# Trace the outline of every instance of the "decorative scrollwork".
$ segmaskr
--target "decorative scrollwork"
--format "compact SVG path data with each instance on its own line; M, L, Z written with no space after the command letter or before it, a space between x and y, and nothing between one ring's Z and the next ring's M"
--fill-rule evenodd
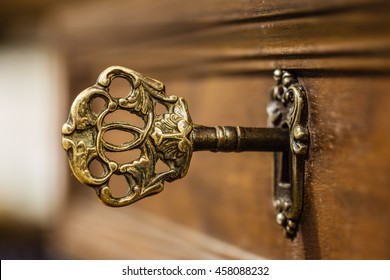
M276 84L271 91L271 99L267 108L269 127L288 128L290 133L290 149L285 151L275 153L275 179L273 191L273 201L274 207L277 213L276 220L278 224L282 226L285 235L290 238L294 238L298 229L298 223L303 207L303 193L304 171L305 158L308 152L309 140L309 132L307 128L307 105L306 94L302 85L298 83L298 79L288 71L280 70L274 70L274 77Z
M162 192L164 181L173 181L184 176L187 172L190 162L193 150L190 136L193 126L185 100L181 98L166 95L164 86L161 82L144 76L132 70L122 67L114 66L108 68L101 73L96 84L81 92L72 104L68 120L62 127L62 141L63 147L67 152L70 166L74 174L79 181L95 189L100 200L107 205L116 207L128 205L147 196ZM141 118L145 124L143 129L125 122L106 123L105 118L108 114L120 109L127 111ZM112 197L109 186L110 178L113 174L125 176L128 186L127 196L119 197ZM128 95L123 98L114 98L109 93L110 84L114 78L123 78L129 82L131 89ZM141 152L140 158L129 162L120 164L106 157L106 152L123 152L138 148ZM130 133L134 138L130 141L117 145L108 142L104 140L105 133L111 130L120 130ZM90 164L94 159L102 164L103 172L100 176L93 175L90 170ZM92 101L98 97L104 100L105 104L102 111L97 113L92 110ZM156 164L159 159L169 167L168 171L156 173ZM156 113L156 104L162 104L169 111L160 115Z

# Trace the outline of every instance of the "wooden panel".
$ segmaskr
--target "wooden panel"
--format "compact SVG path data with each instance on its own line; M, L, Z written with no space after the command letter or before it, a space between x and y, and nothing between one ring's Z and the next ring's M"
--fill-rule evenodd
M390 151L388 147L390 126L385 116L390 107L390 98L387 93L388 77L355 78L346 76L336 77L324 75L302 79L308 93L310 113L311 145L306 173L305 204L300 231L296 240L292 242L282 238L280 230L274 220L274 215L271 205L272 155L265 153L244 153L218 154L203 152L194 154L189 173L185 178L167 185L161 194L146 199L129 208L142 209L203 233L262 257L273 258L323 258L328 259L389 258L390 234L390 193L389 189ZM263 94L272 84L271 79L250 77L198 79L192 84L185 81L169 83L172 92L183 92L190 105L190 111L195 122L208 125L223 124L240 124L250 126L265 126L266 117L264 109L267 101L267 95ZM107 220L117 220L117 208L104 215ZM83 194L93 197L93 190ZM170 251L165 251L166 257L170 257Z
M328 77L324 76L303 80L309 93L310 111L310 126L312 139L306 176L306 203L303 218L301 240L305 257L339 259L348 258L390 258L389 250L390 246L390 191L389 187L390 179L388 173L390 169L390 150L388 145L390 137L390 124L386 115L390 108L390 98L387 89L390 84L389 77Z
M315 259L370 258L389 258L390 238L389 147L389 125L386 114L390 108L388 92L390 71L389 50L390 43L388 3L384 1L304 1L234 2L222 6L219 1L199 3L194 10L190 4L180 5L175 1L166 2L164 6L151 0L145 7L136 1L130 8L125 2L112 6L103 3L76 5L56 11L46 22L55 23L59 43L63 44L68 57L71 90L73 95L91 84L106 66L118 64L132 68L166 83L168 94L183 96L188 100L191 114L195 123L210 125L266 126L266 108L269 88L273 85L272 71L276 66L295 70L308 92L310 114L311 144L306 172L305 204L299 236L292 242L283 238L275 220L271 204L272 155L265 153L217 154L202 152L194 154L188 176L167 186L163 193L141 201L127 210L101 210L107 220L116 220L120 212L151 213L223 243L239 248L249 255L280 259L301 258ZM64 223L59 229L59 239L68 242L81 242L70 228L84 222L87 228L94 223L92 214L82 219ZM183 254L172 254L169 247L156 252L149 248L143 258L184 258ZM73 257L99 258L104 256L94 251L79 251L74 247ZM225 256L215 253L195 256L201 258L240 257L240 254ZM138 256L112 253L111 258L133 258ZM102 240L91 238L88 248L92 248ZM69 213L71 218L84 208L77 203L75 212ZM76 195L94 196L93 191L84 190ZM178 235L182 232L163 228L165 233ZM121 233L107 230L104 234L118 237ZM152 239L153 245L164 241ZM168 227L171 223L163 223L161 227ZM127 247L134 243L122 243Z
M127 65L153 76L169 71L169 75L182 76L188 72L197 74L246 73L269 71L277 67L294 69L341 70L376 70L389 71L390 32L388 28L390 21L388 14L390 7L389 1L292 1L288 3L284 1L251 1L245 4L235 0L224 6L218 1L208 1L199 3L195 9L189 4L180 4L175 1L161 2L150 1L146 4L122 2L109 7L103 4L89 3L82 5L73 5L58 10L48 22L53 28L58 40L68 50L70 67L89 69L101 69L112 64ZM342 57L345 63L339 63Z

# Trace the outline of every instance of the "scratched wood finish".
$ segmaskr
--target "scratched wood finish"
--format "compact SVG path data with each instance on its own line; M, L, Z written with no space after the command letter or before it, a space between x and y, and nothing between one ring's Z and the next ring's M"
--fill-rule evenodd
M101 218L115 221L121 212L119 223L132 223L124 219L143 211L149 212L187 228L239 248L256 256L279 259L390 259L390 182L389 139L390 123L387 116L390 106L390 60L389 4L385 1L284 1L233 1L226 5L219 2L204 1L183 5L171 0L162 5L155 1L128 3L124 1L114 6L106 3L74 5L61 9L47 18L66 52L70 73L71 98L94 81L102 69L113 64L127 66L164 82L168 93L186 97L194 123L213 125L266 126L266 108L269 88L273 85L272 71L276 66L294 70L307 90L310 114L311 144L306 168L305 203L298 237L292 242L283 238L277 225L271 205L272 155L265 153L216 154L203 152L194 154L188 175L182 179L166 186L163 192L124 209L98 211ZM76 242L79 231L72 231L73 223L65 223L58 230L59 240ZM159 254L147 253L144 258L168 258L173 255L163 242L152 242ZM82 250L78 256L76 247L73 257L94 258L93 251ZM73 193L89 199L96 199L92 190ZM120 232L105 229L120 247ZM137 238L121 243L130 249L137 244ZM89 215L84 221L86 229L95 222ZM114 252L109 254L113 258L127 258ZM77 211L69 211L68 218L79 215ZM92 241L94 246L99 246L101 240ZM138 258L130 253L128 258Z

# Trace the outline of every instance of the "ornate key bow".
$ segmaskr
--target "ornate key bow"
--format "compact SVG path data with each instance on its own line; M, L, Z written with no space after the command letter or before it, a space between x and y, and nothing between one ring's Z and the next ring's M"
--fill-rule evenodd
M88 88L79 94L72 104L68 120L63 126L62 131L63 137L62 144L68 155L70 165L74 174L79 181L96 189L98 195L102 202L110 206L126 206L144 197L163 191L163 181L171 181L183 177L187 172L192 154L192 146L190 140L190 133L192 129L192 122L188 112L186 101L181 98L166 95L164 85L160 82L123 67L113 66L102 72L94 86ZM124 122L105 123L105 118L108 114L120 109L127 111L138 116L145 122L145 126L141 128ZM111 195L109 188L109 181L112 174L124 175L129 185L128 195L117 199ZM113 79L118 77L126 79L131 84L131 90L128 96L124 98L114 98L109 93L109 87ZM106 156L106 152L121 152L133 149L141 149L141 155L139 159L120 165ZM134 139L120 145L115 145L104 141L104 134L111 130L119 130L127 132L133 135ZM104 171L102 175L97 177L91 174L89 166L93 160L97 160L102 164ZM105 101L105 105L100 113L95 113L91 107L94 98L101 98ZM156 173L155 168L159 159L169 166L169 170L161 173ZM168 113L158 115L155 110L157 102L168 108Z

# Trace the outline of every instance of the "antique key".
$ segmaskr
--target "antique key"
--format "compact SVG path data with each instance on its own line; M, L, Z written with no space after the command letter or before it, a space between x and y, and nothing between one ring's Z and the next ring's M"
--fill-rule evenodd
M216 152L275 151L275 175L273 204L277 212L277 221L283 228L286 236L293 238L296 234L298 222L302 209L304 170L304 161L308 150L309 134L307 127L307 106L305 92L295 77L286 71L275 70L274 77L277 83L271 91L271 99L267 109L269 117L269 128L251 128L227 126L209 127L193 124L185 100L176 96L167 96L164 84L134 71L120 66L112 66L103 71L98 78L96 84L86 89L78 95L71 106L69 118L62 128L62 144L68 155L70 166L76 178L82 183L94 188L100 200L106 205L117 207L131 204L145 197L162 192L164 181L171 182L186 175L193 152L208 150ZM145 124L141 127L120 121L107 123L105 117L116 110L124 110L141 118ZM122 78L129 82L131 89L128 95L122 98L112 97L109 92L110 83L116 78ZM124 176L128 184L127 194L122 197L114 197L110 191L110 179L113 174ZM140 158L129 162L120 164L106 157L108 152L125 152L133 149L140 149ZM105 133L115 130L123 131L131 134L133 138L129 141L118 145L108 142L104 137ZM103 168L102 174L98 175L91 174L90 165L93 160L100 162ZM102 112L94 112L91 106L96 97L104 100ZM166 171L156 172L156 164L160 160L170 168ZM159 114L156 110L157 103L163 105L168 111Z

